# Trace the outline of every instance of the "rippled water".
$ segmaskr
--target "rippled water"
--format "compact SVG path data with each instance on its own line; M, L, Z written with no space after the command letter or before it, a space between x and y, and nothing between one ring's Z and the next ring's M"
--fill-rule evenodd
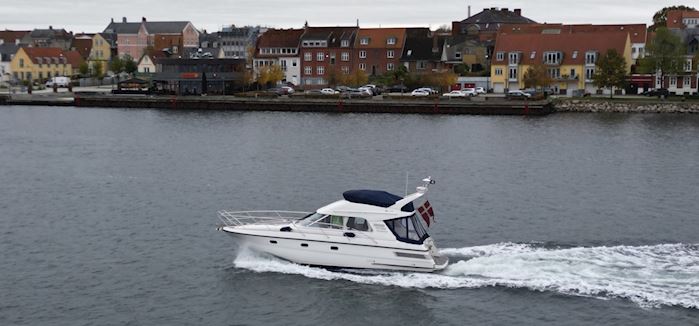
M542 118L396 115L259 113L14 107L1 107L0 112L0 325L217 324L410 324L691 325L699 320L699 235L698 210L699 116L679 115L560 114ZM430 232L453 264L437 274L336 271L300 266L238 251L230 238L214 229L218 209L273 209L312 210L338 198L342 191L353 188L376 188L403 194L406 171L414 182L429 174L438 180L429 193L437 214L437 224Z

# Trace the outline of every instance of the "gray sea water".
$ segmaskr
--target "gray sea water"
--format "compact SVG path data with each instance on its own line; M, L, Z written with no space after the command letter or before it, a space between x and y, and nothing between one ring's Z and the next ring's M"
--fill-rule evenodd
M0 109L0 325L512 325L699 325L699 115L558 114L540 118L508 117L336 114L62 108L9 106ZM432 175L437 181L428 194L438 218L430 233L453 263L441 273L352 273L306 267L238 251L231 238L215 230L217 210L283 209L309 211L340 198L344 190L368 187L403 194L407 171L412 189L423 176Z

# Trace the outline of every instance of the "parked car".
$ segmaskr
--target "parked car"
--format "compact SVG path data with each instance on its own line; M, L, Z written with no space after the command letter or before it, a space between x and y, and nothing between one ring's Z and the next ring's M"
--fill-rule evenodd
M295 91L293 87L287 86L283 86L280 88L283 94L288 95L293 94Z
M460 91L461 92L465 95L463 96L470 96L468 97L476 96L478 95L477 90L474 88L465 88Z
M332 95L339 94L340 92L331 88L324 88L320 90L320 93L324 95Z
M371 89L373 95L381 95L382 91L381 92L381 88L376 85L372 84L368 84L361 87L366 87Z
M437 94L437 91L432 88L428 87L423 87L416 89L418 90L425 91L429 93L430 94Z
M456 90L455 90L448 93L443 94L443 96L448 97L465 97L467 96L464 92Z
M532 95L528 93L524 92L520 90L512 90L514 91L510 91L506 94L506 98L509 99L527 99L531 97Z
M662 96L667 97L670 95L669 90L664 88L659 88L661 89L656 89L647 91L642 93L642 95L647 96L655 96L659 97Z
M61 76L57 76L48 80L45 85L48 89L54 86L54 84L58 87L68 87L70 84L70 78L68 77Z
M423 89L416 89L411 92L411 96L421 96L419 97L425 96L429 96L430 94L430 92Z
M365 86L363 86L358 88L358 91L366 93L368 95L370 95L373 96L378 94L374 94L374 92L373 88Z
M395 86L388 87L387 91L393 93L405 93L409 91L407 87L404 85L393 85Z
M475 90L477 94L485 94L488 92L482 87L476 87Z

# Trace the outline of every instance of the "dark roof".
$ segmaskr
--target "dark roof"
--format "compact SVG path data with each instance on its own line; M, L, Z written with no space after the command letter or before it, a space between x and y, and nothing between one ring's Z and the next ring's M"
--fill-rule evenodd
M390 207L403 198L385 191L369 190L350 190L344 192L343 195L344 199L350 202L382 207ZM411 202L400 210L410 212L415 211Z
M19 46L13 43L3 43L5 44L0 44L0 61L7 62L11 61L11 57L15 54L19 48Z
M20 40L26 35L30 33L30 31L23 31L3 30L5 31L0 31L0 39L4 41L4 43L15 43L16 40Z
M304 31L303 29L270 29L265 32L259 36L257 43L257 48L297 48L299 45L299 41Z
M401 57L401 61L432 60L441 60L441 51L444 43L448 36L436 36L436 44L431 34L429 28L408 28L406 31L406 40ZM437 52L433 52L433 48L437 48Z
M140 28L141 24L140 22L124 22L120 23L112 22L105 28L104 33L125 34L137 34Z
M85 60L89 57L92 47L92 39L90 38L75 38L72 40L71 47L72 49L80 53L80 54Z
M187 21L174 21L152 22L146 21L145 26L149 34L175 34L182 33L183 29L190 23Z
M51 28L49 29L35 29L28 34L33 39L61 39L68 40L74 37L64 29L55 29Z
M354 26L350 27L307 27L300 40L328 40L328 47L340 47L342 40L349 40L350 44L352 44L357 34L358 28Z
M99 33L99 35L107 41L112 47L116 47L117 35L118 34L112 33Z
M536 23L536 22L521 15L521 11L518 12L514 11L510 11L505 8L500 9L494 8L486 8L481 12L461 21L462 24L502 24L509 23L507 24L524 23Z

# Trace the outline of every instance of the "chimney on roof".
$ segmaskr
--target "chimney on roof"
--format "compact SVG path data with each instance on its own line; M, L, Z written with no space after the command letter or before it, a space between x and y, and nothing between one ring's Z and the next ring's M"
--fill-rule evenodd
M452 24L452 36L455 36L461 33L461 25L459 21L453 21Z
M111 23L114 23L114 19L113 16L111 19Z
M522 9L514 9L514 12L516 16L521 16Z
M146 22L146 18L144 17L142 17L142 22Z
M49 30L53 30L53 28L50 24L49 26Z
M122 17L122 23L126 23L127 22L127 18L126 17Z
M472 6L468 5L468 14L467 18L470 18L471 16L471 7Z

